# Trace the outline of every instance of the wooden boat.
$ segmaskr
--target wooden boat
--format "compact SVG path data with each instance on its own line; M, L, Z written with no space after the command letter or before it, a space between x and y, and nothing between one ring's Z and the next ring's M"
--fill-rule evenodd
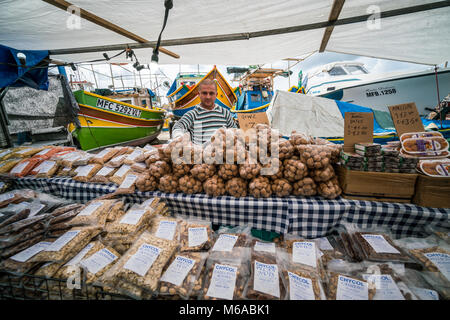
M73 123L69 124L68 129L74 140L82 150L90 150L102 148L115 145L140 145L154 140L160 133L164 124L166 111L158 108L149 109L140 107L85 91L81 90L73 92L79 106L80 110L77 117L82 127L78 127Z
M191 110L200 103L200 98L198 94L198 87L200 83L206 79L216 80L218 96L215 103L229 109L236 103L237 99L235 94L232 88L215 66L210 72L205 75L199 74L178 74L167 95L168 98L172 105L172 111L176 118L182 117L187 112Z

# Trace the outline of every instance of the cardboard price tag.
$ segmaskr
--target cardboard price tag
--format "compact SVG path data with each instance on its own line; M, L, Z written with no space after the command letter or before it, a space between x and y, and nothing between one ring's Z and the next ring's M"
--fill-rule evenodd
M365 112L346 112L344 122L344 152L354 152L354 145L357 143L373 143L373 128L374 122L373 117L373 113Z
M269 121L266 113L264 112L259 112L257 113L238 113L238 120L240 128L244 131L245 131L254 127L258 124L265 124L269 125Z
M409 103L405 104L396 105L388 107L396 130L399 137L404 133L415 132L421 132L425 131L425 130L418 112L415 103Z

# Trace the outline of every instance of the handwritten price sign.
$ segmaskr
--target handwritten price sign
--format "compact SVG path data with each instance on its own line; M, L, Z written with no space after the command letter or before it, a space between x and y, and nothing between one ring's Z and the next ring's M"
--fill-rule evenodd
M269 125L268 117L267 116L265 112L260 112L256 113L238 113L238 120L240 128L244 131L254 127L258 124L265 124Z
M344 122L344 152L354 152L354 144L359 143L373 143L373 113L363 112L346 112Z
M397 132L398 136L400 136L404 133L413 132L421 132L425 131L415 103L408 103L404 104L389 106L389 110L395 127Z

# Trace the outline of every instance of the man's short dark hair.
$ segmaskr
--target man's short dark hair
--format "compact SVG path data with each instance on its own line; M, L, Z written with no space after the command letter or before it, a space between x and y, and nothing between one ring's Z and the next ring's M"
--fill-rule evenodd
M215 81L211 79L206 79L201 82L200 83L198 87L200 91L200 86L205 85L214 85L214 86L216 90L217 93L217 86L216 81Z

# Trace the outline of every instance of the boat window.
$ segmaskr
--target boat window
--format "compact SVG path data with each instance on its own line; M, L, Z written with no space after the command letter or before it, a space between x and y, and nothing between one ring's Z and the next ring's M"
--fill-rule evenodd
M347 66L345 67L348 72L353 75L363 74L367 74L366 70L365 70L360 66L355 65L353 66Z
M332 68L328 71L329 75L334 76L338 76L345 75L347 74L343 68L338 66L336 66Z

